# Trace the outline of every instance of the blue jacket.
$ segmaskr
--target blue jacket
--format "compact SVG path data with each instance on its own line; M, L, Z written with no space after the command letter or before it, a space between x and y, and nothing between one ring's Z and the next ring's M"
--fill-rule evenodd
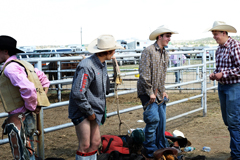
M96 121L100 126L105 111L106 101L106 93L107 71L106 62L102 63L99 59L96 54L95 54L85 59L80 62L77 67L74 76L72 84L72 87L69 100L69 118L72 119L79 118L83 116L89 116L95 113L96 117Z

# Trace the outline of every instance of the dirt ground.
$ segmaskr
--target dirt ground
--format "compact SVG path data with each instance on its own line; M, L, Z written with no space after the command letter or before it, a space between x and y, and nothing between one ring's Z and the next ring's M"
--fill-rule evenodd
M182 153L187 157L194 157L198 155L205 155L208 160L223 160L229 157L230 155L229 143L230 139L228 131L222 120L218 97L217 93L210 91L207 95L207 115L203 118L203 112L199 111L184 117L167 122L166 131L171 133L176 129L184 133L185 137L193 144L191 145L197 149L187 153ZM74 127L67 128L45 134L45 158L54 157L63 158L67 160L75 160L75 153L78 145ZM68 118L68 106L63 106L52 109L44 110L44 126L45 128L70 122ZM199 108L201 103L201 98L167 107L167 118L169 118L189 110ZM137 110L121 114L121 119L131 128L143 128L145 124L142 122L136 122L143 119L143 109ZM119 127L118 129L119 121L118 116L114 116L107 118L106 123L100 127L102 135L107 134L119 135ZM140 101L137 97L136 93L119 96L119 103L120 109L128 108L132 106L140 105ZM200 93L190 92L182 92L180 95L178 91L173 92L169 92L169 97L171 101L179 100ZM10 150L9 144L0 145L0 159L8 160L13 159ZM114 102L114 98L107 98L107 105L108 113L111 112L116 111L116 106ZM56 102L56 94L49 94L49 98L52 103ZM121 126L122 134L127 134L128 128L124 125ZM202 151L203 146L207 146L211 147L211 152L205 152ZM68 95L67 93L62 96L63 101L68 100ZM0 112L3 112L3 108L0 104ZM3 119L0 119L0 123L2 124ZM3 137L7 139L7 136Z

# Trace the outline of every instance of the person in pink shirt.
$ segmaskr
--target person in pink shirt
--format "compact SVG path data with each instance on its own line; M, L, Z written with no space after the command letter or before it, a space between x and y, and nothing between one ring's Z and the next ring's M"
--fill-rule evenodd
M184 64L186 60L186 56L183 54L181 55L172 55L171 54L170 59L174 65L174 67L177 67ZM180 83L181 80L180 75L180 70L176 70L175 73L175 83ZM172 50L173 53L175 50Z
M25 65L18 63L16 55L18 53L24 53L24 52L16 48L17 41L13 38L9 36L2 35L0 38L0 64L5 62L1 68L0 81L0 95L5 111L9 113L8 117L5 121L3 126L4 133L8 135L11 148L14 159L24 160L26 159L35 160L35 153L32 140L33 140L33 133L36 131L35 120L32 113L33 112L38 115L42 107L38 105L39 101L37 92L46 95L50 82L45 74L41 70L40 72L37 68L33 68L31 64L32 71ZM18 95L23 102L16 103L16 107L14 108L12 103L8 104L9 100L8 97L4 99L4 94L12 91L4 88L7 84L11 87L17 87L19 92ZM33 75L36 74L39 80L38 83L42 86L36 86L37 83L30 81L29 76L27 70L31 71ZM2 84L4 77L7 83ZM14 102L17 98L13 98ZM49 103L48 98L46 103ZM45 91L41 92L41 89Z

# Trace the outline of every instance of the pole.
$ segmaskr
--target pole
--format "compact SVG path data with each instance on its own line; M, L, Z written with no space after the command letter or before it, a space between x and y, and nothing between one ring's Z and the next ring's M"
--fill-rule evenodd
M80 31L81 41L81 47L82 45L82 26Z

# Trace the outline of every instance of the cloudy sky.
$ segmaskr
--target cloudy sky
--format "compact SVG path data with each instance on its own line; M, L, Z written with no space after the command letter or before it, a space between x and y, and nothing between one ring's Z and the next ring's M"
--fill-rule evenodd
M151 32L161 25L166 25L173 30L178 31L179 35L173 35L171 40L180 40L197 39L207 37L212 37L211 32L203 32L212 26L214 21L219 20L224 21L239 30L239 33L229 35L240 35L240 0L150 0L43 0L39 1L35 0L0 0L0 21L0 35L9 35L18 40L18 46L41 45L56 45L81 44L81 36L80 31L82 27L82 43L87 44L97 37L102 34L113 34L116 40L125 39L134 39L147 40Z

